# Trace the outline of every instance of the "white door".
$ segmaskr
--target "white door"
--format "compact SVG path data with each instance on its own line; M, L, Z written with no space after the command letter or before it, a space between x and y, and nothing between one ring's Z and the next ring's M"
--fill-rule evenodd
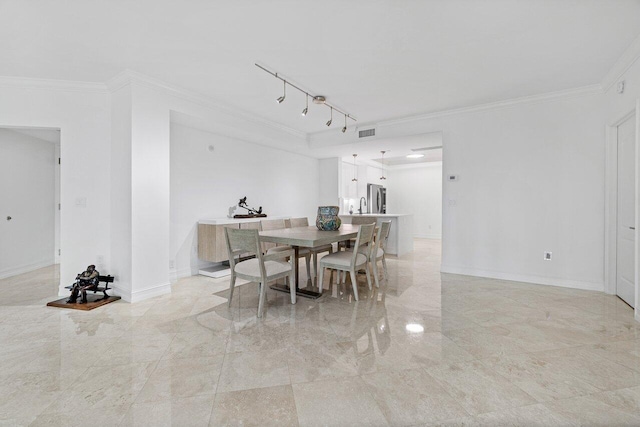
M635 247L635 115L618 126L618 169L617 186L618 190L617 205L617 263L616 292L619 297L633 307L635 298L634 269Z

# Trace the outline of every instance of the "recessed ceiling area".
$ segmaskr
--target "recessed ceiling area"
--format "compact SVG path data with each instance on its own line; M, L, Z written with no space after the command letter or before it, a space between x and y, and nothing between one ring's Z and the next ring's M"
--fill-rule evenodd
M412 158L407 155L393 156L393 152L385 153L385 158L371 159L385 166L395 166L426 163L441 162L442 160L442 147L432 147L429 149L417 152L423 157L414 157Z
M334 155L324 157L341 157L343 162L353 162L353 154L358 154L356 161L382 165L381 151L385 150L384 163L385 166L394 166L428 162L442 161L442 133L438 132L432 133L421 134L398 138L393 138L381 139L364 143L359 143L336 147L327 147L331 153L337 153ZM408 158L405 156L418 153L426 155L421 158Z
M0 8L0 75L103 83L127 68L211 98L219 103L306 134L327 130L328 108L311 104L306 118L300 115L306 101L302 93L289 92L282 105L275 102L282 93L282 83L253 65L259 62L309 92L326 96L327 101L354 115L361 124L599 84L612 65L640 33L640 0L581 0L577 1L511 0L390 1L386 0L322 1L315 0L252 2L226 0L188 3L165 0L136 0L123 6L123 2L72 0L66 2L5 0ZM339 139L344 120L335 115L331 127Z

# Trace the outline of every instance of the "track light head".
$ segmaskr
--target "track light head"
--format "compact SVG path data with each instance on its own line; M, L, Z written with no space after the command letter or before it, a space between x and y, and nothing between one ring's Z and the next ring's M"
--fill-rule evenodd
M347 128L348 127L344 126L341 131L343 132L341 133L345 133L347 129Z
M333 107L331 107L331 114L330 119L326 124L326 126L330 126L332 122L332 119Z
M308 112L308 107L305 107L302 111L302 116L306 116Z
M330 120L326 122L326 126L330 126L332 122L332 119L330 119Z
M282 103L285 100L286 96L286 81L283 80L283 95L276 100L278 104Z
M342 133L345 133L347 129L347 125L346 120L347 116L345 113L344 118L344 127L341 129Z

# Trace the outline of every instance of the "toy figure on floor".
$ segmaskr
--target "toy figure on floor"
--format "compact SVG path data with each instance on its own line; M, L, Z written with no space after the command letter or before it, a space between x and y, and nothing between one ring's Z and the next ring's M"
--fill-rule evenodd
M80 292L82 292L82 299L80 303L87 303L87 298L86 291L95 288L98 284L98 280L99 272L95 269L95 265L88 265L87 270L82 273L77 275L76 280L73 286L71 295L69 300L67 300L67 303L75 303L78 297Z

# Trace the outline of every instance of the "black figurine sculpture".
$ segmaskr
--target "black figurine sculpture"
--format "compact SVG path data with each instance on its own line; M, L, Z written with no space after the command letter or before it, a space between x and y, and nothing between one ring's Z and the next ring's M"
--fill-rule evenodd
M262 213L262 206L260 206L257 210L253 208L248 207L246 201L247 197L245 196L239 200L238 206L247 210L249 214L243 215L237 215L239 214L234 215L234 218L249 218L262 217L266 217L267 215Z

